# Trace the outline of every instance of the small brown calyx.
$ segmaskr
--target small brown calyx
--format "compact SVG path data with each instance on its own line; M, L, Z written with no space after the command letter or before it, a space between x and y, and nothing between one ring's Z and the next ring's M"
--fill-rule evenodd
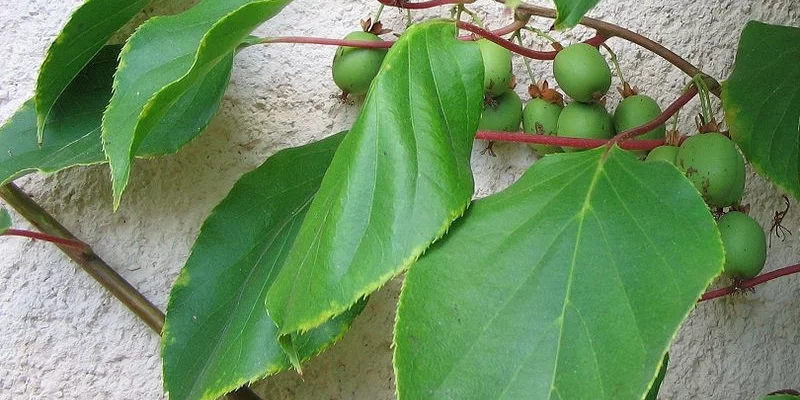
M360 23L361 26L364 31L376 35L380 35L392 32L392 29L384 29L381 21L377 21L373 24L371 18L367 18L366 20L361 20Z
M669 130L666 132L665 139L665 144L671 146L679 147L681 143L681 138L682 136L679 130L675 129L673 130Z
M712 117L710 121L706 122L704 117L702 115L698 115L695 120L696 125L698 130L700 134L706 133L710 133L715 132L724 134L729 137L728 132L723 133L720 124Z
M623 82L623 86L621 87L617 87L617 90L623 98L623 99L626 98L639 94L640 91L638 87L631 87L628 82Z
M528 92L531 98L540 98L552 104L564 106L564 98L562 94L556 90L549 87L549 83L545 80L541 80L535 84L529 85Z
M741 212L745 214L749 214L751 208L750 204L735 204L730 207L730 211L736 211Z

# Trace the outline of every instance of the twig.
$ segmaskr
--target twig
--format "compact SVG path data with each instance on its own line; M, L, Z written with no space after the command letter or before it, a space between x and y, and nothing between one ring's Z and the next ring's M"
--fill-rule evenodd
M706 301L721 297L742 291L742 290L751 288L777 278L797 273L800 273L800 264L796 264L766 273L749 280L741 281L734 285L728 287L707 292L702 296L698 302Z
M460 28L487 39L520 55L537 60L554 60L558 51L539 51L530 49L507 40L497 35L492 32L472 24L461 21L456 21L457 26ZM583 42L596 47L605 42L607 38L598 32L599 34Z
M54 243L56 246L125 305L154 331L160 335L164 324L165 315L143 295L115 271L93 251L91 247L85 244L80 249L73 245L64 243ZM30 197L14 184L12 183L0 187L0 197L39 230L49 236L62 238L75 243L83 243ZM243 387L227 395L230 399L241 400L255 400L260 398L247 387Z
M659 56L682 71L690 77L698 75L702 75L712 93L719 97L721 92L721 87L718 81L675 53L658 43L644 36L614 24L593 18L585 17L579 23L595 30L598 34L607 38L618 37L638 45L646 49ZM549 8L522 3L517 8L518 13L549 18L556 18L556 10ZM505 3L505 0L495 0L496 2Z
M431 0L415 2L411 2L406 0L377 0L382 4L386 6L394 7L411 10L426 9L432 8L445 5L456 4L469 4L474 2L476 0Z

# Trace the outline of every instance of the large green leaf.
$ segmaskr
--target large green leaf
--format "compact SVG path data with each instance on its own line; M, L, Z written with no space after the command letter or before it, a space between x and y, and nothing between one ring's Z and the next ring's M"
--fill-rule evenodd
M74 12L65 26L50 47L39 72L35 99L37 115L39 141L41 142L46 119L58 98L73 80L103 47L111 36L148 4L150 0L88 0Z
M571 28L578 24L585 14L593 8L600 0L554 0L557 10L557 17L555 23L555 28L560 29Z
M152 18L142 25L127 42L120 56L121 60L114 82L114 93L103 118L102 131L104 150L110 163L112 173L114 206L118 207L121 195L128 183L133 156L172 106L178 101L184 93L229 56L256 27L279 12L290 0L204 0L192 8L178 15Z
M695 188L671 165L642 163L627 152L615 148L608 154L605 149L546 157L535 164L517 183L502 193L477 201L444 239L437 244L408 272L400 299L395 331L395 367L399 399L642 399L655 378L670 341L706 287L723 267L723 250L715 222Z
M0 234L5 233L12 225L12 220L10 215L8 211L4 208L0 207Z
M473 182L469 163L472 144L482 105L482 63L479 50L474 43L457 41L455 25L451 22L436 21L411 27L388 52L380 72L373 82L361 112L347 137L339 148L305 219L284 268L270 291L267 302L268 310L278 324L282 335L311 329L343 311L360 298L372 292L406 268L435 240L443 235L451 222L464 212L473 193Z
M38 170L48 173L79 165L90 165L105 162L100 133L102 115L111 96L113 75L116 70L120 46L108 46L97 54L61 95L50 113L45 129L49 139L40 147L36 140L37 121L33 99L25 103L0 130L0 184L5 184L24 174ZM148 137L136 153L140 157L148 157L175 152L203 131L219 108L229 81L233 63L233 52L225 61L220 63L171 107L154 131L159 133Z
M726 119L732 136L757 171L800 199L800 84L800 28L770 25L752 21L746 25L740 40L733 73L723 87L723 96Z
M337 147L343 137L343 133L316 143L279 152L257 169L243 176L205 222L188 260L171 292L163 336L164 383L171 399L214 399L247 383L287 368L289 363L278 342L277 327L264 308L266 294L284 263L304 216ZM363 307L363 302L324 325L295 339L301 358L310 358L340 338Z

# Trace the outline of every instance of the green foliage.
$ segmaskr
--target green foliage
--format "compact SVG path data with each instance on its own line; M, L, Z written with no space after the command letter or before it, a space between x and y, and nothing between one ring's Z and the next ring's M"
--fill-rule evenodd
M114 208L118 207L122 193L127 185L134 156L144 141L169 111L189 89L200 81L221 62L225 61L253 29L276 14L287 4L289 0L232 0L223 2L212 0L204 0L196 6L178 15L152 18L142 25L128 41L122 51L119 66L114 79L114 93L103 116L102 129L103 146L111 167Z
M458 399L642 399L653 381L672 338L711 280L720 273L724 261L721 243L713 218L694 188L675 168L661 163L645 164L623 150L602 148L587 152L558 154L540 159L520 180L505 191L476 202L443 240L435 245L406 275L395 327L395 366L399 399L453 398Z
M39 72L35 99L39 140L42 141L47 117L61 94L73 80L103 47L110 37L148 4L149 0L87 0L72 16L50 47Z
M214 399L245 384L289 367L289 362L277 340L277 327L263 307L267 292L282 268L305 214L335 151L344 136L343 133L312 144L279 152L269 159L260 167L242 177L204 223L187 262L172 289L162 338L165 387L172 399ZM301 359L307 359L323 350L340 338L363 307L363 301L348 311L315 330L294 338Z
M563 29L573 27L579 23L583 16L597 4L600 0L554 0L558 12L555 24L555 29Z
M436 21L412 26L398 41L387 54L380 72L372 83L361 112L349 133L338 149L306 216L285 265L269 292L266 307L279 326L281 335L308 330L340 313L405 269L435 240L442 236L452 221L461 215L468 205L473 192L473 182L469 160L483 100L481 58L477 46L457 40L455 23Z
M751 21L744 28L740 40L733 72L723 86L723 102L726 120L732 136L756 170L762 175L776 183L789 192L796 198L800 199L800 95L800 45L800 28L772 25Z
M4 208L0 207L0 234L1 234L7 231L12 226L12 222L11 217L8 211Z
M37 124L34 100L30 100L23 105L0 130L0 142L4 145L0 155L0 184L5 184L24 174L37 170L50 173L75 166L105 163L100 131L103 113L110 98L113 78L121 46L105 46L64 91L50 112L44 132L48 138L42 146L37 145L36 136ZM232 52L202 79L185 92L169 110L153 131L158 133L147 137L137 153L137 157L150 157L174 152L201 133L218 110L228 83L233 63Z

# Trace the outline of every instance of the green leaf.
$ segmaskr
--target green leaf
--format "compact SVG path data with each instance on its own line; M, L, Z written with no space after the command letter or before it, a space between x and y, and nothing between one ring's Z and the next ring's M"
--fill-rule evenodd
M39 73L35 98L37 113L39 143L42 142L46 120L58 98L73 80L103 47L112 35L143 9L150 2L147 0L87 0L73 14L55 41L51 44Z
M557 17L555 21L555 28L560 30L576 26L587 12L591 10L600 0L554 0L557 10Z
M456 399L642 399L653 381L672 338L711 280L720 273L723 263L722 244L712 216L691 183L669 164L644 164L630 154L615 147L609 154L604 148L586 152L548 156L537 162L518 182L505 191L476 202L462 219L408 272L400 298L395 330L395 366L399 399L451 398Z
M451 222L464 212L473 193L473 182L469 163L472 145L482 106L482 61L476 44L457 41L455 25L451 22L436 21L417 25L409 29L389 51L378 75L373 82L360 114L347 137L339 148L305 219L284 268L270 291L267 303L268 310L278 324L282 335L297 331L306 331L347 309L354 302L375 290L409 266L435 240L443 235Z
M800 400L800 396L796 395L788 394L772 394L774 395L770 395L762 397L763 400Z
M12 223L11 217L8 211L4 208L0 207L0 234L2 234L12 227Z
M655 380L651 385L645 398L645 400L657 400L659 392L667 371L669 362L669 353L666 353L662 362Z
M37 127L35 107L32 99L25 103L0 130L0 184L5 184L24 174L38 170L49 173L79 165L91 165L105 162L100 133L102 115L111 96L113 75L116 70L120 46L108 46L101 50L59 97L50 114L44 130L49 139L40 147L34 137ZM229 81L233 63L233 53L228 58L219 64L175 103L154 130L157 134L149 136L139 149L137 156L144 157L173 153L204 130L219 108Z
M733 73L723 87L722 95L726 118L732 137L736 141L747 158L759 173L800 199L800 84L800 28L771 25L751 21L745 27L740 40Z
M343 137L342 133L316 143L279 152L257 169L243 176L207 219L194 245L191 255L172 289L162 339L165 387L172 399L214 399L243 385L287 368L289 363L278 342L277 327L264 308L266 294L283 265L303 218L336 149ZM364 306L362 302L321 327L293 340L301 359L309 358L325 349L341 337Z
M128 183L133 156L147 137L151 135L166 113L181 97L186 91L222 62L246 39L251 31L276 14L287 4L290 0L266 0L262 1L244 0L204 0L192 8L178 15L152 18L142 25L128 41L122 51L120 65L114 79L114 93L103 118L102 133L104 150L110 163L112 175L114 208L118 207L123 192Z

